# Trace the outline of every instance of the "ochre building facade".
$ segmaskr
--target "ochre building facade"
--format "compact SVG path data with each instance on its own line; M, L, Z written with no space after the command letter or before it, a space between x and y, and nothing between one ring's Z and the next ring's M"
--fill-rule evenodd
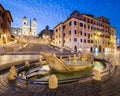
M55 43L56 45L61 47L61 48L65 47L70 49L72 53L73 52L78 52L82 50L87 50L91 52L96 52L94 51L103 52L114 51L116 48L116 29L111 27L109 19L106 18L102 16L97 18L92 15L88 14L82 14L77 11L74 11L70 16L68 19L54 27L54 33Z
M13 21L10 11L4 9L2 5L0 5L0 44L3 44L9 42L11 39L11 22L13 22Z

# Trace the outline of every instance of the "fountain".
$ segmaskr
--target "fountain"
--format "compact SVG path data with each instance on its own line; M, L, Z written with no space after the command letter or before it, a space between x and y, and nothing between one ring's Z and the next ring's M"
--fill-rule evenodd
M11 66L13 66L14 64L15 67L11 67L8 75L9 85L13 89L12 91L19 88L20 90L21 93L26 91L26 93L32 93L36 95L36 94L44 96L47 95L54 96L54 92L56 96L57 95L62 95L64 94L61 94L62 92L66 93L66 89L68 93L67 93L69 96L69 93L75 96L76 92L78 95L83 92L81 91L86 89L87 90L83 93L86 94L88 88L91 92L94 90L96 90L97 87L100 89L101 89L100 83L101 85L104 81L106 83L105 78L108 82L113 75L117 76L115 74L117 66L114 70L114 65L113 68L110 64L112 63L104 59L101 59L94 57L94 55L87 53L84 52L82 55L82 53L79 55L64 55L46 54L42 52L41 52L34 62L30 62L31 59L33 59L33 57L28 58L30 59L25 59L22 63L20 60L19 64L21 65L16 65L17 63L15 62L11 64L11 62L10 61ZM21 92L21 89L22 90L24 91ZM90 94L88 91L88 95ZM65 93L64 96L66 96L66 94ZM110 84L111 82L107 83ZM96 92L100 91L97 89L98 91ZM79 89L81 90L76 90ZM60 91L61 93L59 94ZM75 92L74 94L72 93ZM97 79L97 83L96 81ZM15 85L15 89L14 87Z
M50 81L53 82L50 80L50 76L51 78L56 78L55 81L59 83L66 82L68 82L77 78L79 78L85 76L92 75L92 72L95 76L94 79L99 80L101 80L97 78L98 76L97 72L98 73L99 71L99 75L104 69L105 71L105 67L103 63L99 61L95 61L94 58L94 56L92 54L84 52L85 53L81 53L81 55L76 56L75 54L72 58L72 56L69 56L66 58L60 56L60 58L59 58L54 54L46 54L42 52L40 52L41 57L42 56L35 64L35 66L29 67L31 66L27 60L25 63L25 68L28 68L18 73L18 77L20 78L24 78L26 80L32 80L34 82L41 82L45 84L49 84ZM54 85L57 86L57 83ZM98 67L100 68L97 68ZM52 76L53 74L53 77Z
M91 57L91 55L86 53L87 54L82 57L76 57L75 54L71 61L71 65L67 64L66 63L66 62L61 60L56 57L57 56L52 54L50 55L44 54L43 52L39 53L43 56L42 57L46 59L46 63L44 64L48 64L49 68L50 67L52 71L57 72L62 72L60 73L69 72L78 71L82 70L86 68L92 67L93 66L92 63L94 59L92 55ZM76 64L80 61L84 61L83 62L87 61L88 64L84 65L84 64L81 66L80 66ZM72 65L72 63L75 64L77 65Z

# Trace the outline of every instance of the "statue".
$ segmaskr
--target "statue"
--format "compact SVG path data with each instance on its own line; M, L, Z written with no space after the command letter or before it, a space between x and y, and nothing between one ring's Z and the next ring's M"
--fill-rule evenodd
M17 75L17 71L15 66L12 66L9 71L8 76L8 80L11 80L12 81L16 79Z
M59 72L64 72L62 71L66 72L70 72L70 71L69 67L65 64L62 62L64 61L62 61L56 57L57 56L53 54L49 55L45 54L42 52L39 53L43 56L43 58L47 59L46 60L46 64L48 64L51 70L53 70Z
M56 89L58 86L58 80L55 74L52 74L49 79L49 88L52 89Z
M75 54L74 55L73 60L73 64L77 64L77 58Z
M71 65L65 64L63 60L60 60L60 59L56 57L57 56L53 54L49 55L46 54L42 52L40 52L40 53L45 60L46 58L46 63L42 64L41 66L45 64L49 66L51 70L51 71L60 72L68 72L79 71L89 67L90 67L94 66L90 63L92 62L90 61L88 65L81 65L83 66L77 65ZM89 56L87 60L92 60L90 58Z

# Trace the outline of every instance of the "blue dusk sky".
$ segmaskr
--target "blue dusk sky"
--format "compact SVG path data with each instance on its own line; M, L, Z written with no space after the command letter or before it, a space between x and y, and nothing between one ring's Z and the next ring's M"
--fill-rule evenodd
M44 29L46 25L49 25L50 29L52 29L59 23L66 20L69 16L74 10L78 10L80 13L91 14L95 16L96 17L103 16L109 19L112 27L116 27L117 31L118 38L120 38L120 0L0 0L1 5L5 8L5 9L10 11L14 21L12 24L12 27L22 27L22 19L25 15L29 20L35 18L37 18L36 19L38 23L38 33L43 29Z

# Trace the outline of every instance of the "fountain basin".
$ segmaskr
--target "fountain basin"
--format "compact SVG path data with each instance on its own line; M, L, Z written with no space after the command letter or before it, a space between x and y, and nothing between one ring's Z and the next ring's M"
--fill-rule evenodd
M26 80L38 83L43 82L41 83L48 84L48 81L51 74L55 74L58 79L59 83L76 81L77 80L80 78L82 78L92 76L93 69L97 67L98 65L96 64L99 64L99 66L102 66L103 70L102 68L101 72L105 70L105 67L103 63L99 61L95 61L94 63L93 61L93 67L87 67L82 70L69 72L63 72L65 73L61 72L53 72L51 73L49 68L48 65L43 65L46 67L41 68L39 67L35 68L37 67L32 67L32 69L30 68L29 70L21 72L20 74L19 72L19 78L22 78ZM78 65L78 64L74 66L74 65L69 65L72 66L73 66L76 68L79 67L83 66L82 65ZM97 63L95 62L100 62L98 63Z
M23 71L19 73L18 77L22 79L27 80L27 82L37 83L41 83L41 82L45 84L48 84L49 79L51 75L51 74L55 74L58 80L58 83L72 82L81 79L79 78L84 78L93 76L93 70L98 70L99 68L100 72L104 72L104 71L106 68L106 63L105 61L101 59L97 60L94 60L93 57L84 57L88 59L82 60L84 59L79 59L79 57L74 57L69 59L67 58L63 59L65 58L60 59L56 57L56 56L52 54L53 55L47 55L43 53L42 52L43 58L40 59L39 64L36 65L38 66L35 66L31 67L26 70Z

